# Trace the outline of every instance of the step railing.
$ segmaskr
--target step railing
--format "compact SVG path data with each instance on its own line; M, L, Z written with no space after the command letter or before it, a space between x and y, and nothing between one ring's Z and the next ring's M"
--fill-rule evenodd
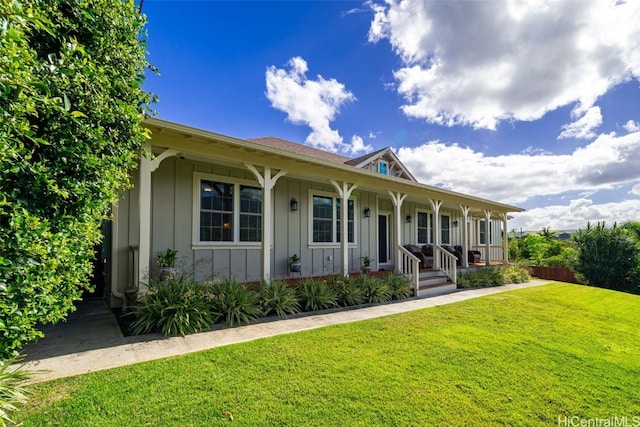
M407 250L407 249L400 245L398 248L400 253L399 272L409 279L411 285L414 289L415 292L414 295L417 295L419 286L420 259Z
M433 247L434 255L434 261L438 261L434 264L434 268L440 269L454 284L457 283L457 256L438 245L434 243Z

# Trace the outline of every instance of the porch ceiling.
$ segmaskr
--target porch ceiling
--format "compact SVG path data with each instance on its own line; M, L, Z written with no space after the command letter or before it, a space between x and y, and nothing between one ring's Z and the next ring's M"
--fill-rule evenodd
M289 152L239 139L178 124L152 118L144 120L144 124L151 132L150 144L154 150L173 149L178 150L181 156L193 160L208 162L213 161L231 166L242 167L247 163L262 167L266 166L287 171L287 177L319 182L328 183L330 179L357 184L359 190L377 193L382 197L388 197L387 191L406 193L408 202L427 203L429 199L442 200L444 207L457 208L461 205L471 206L471 215L484 217L483 209L498 213L521 212L521 208L418 183L391 176L387 176L371 171Z

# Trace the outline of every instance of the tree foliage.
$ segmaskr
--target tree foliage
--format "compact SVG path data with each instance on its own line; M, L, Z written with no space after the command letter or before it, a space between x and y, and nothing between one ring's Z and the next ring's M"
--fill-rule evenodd
M615 223L612 227L606 227L604 223L597 223L594 227L589 223L585 229L579 230L573 238L578 250L578 255L575 269L584 283L594 286L634 293L640 293L640 243L637 223L628 223L619 228Z
M141 123L151 98L141 87L147 64L143 18L133 0L1 0L0 5L0 184L0 360L14 354L27 342L42 336L35 324L55 322L64 318L87 287L94 247L101 240L100 225L108 216L110 206L129 185L129 170L133 167L146 135Z

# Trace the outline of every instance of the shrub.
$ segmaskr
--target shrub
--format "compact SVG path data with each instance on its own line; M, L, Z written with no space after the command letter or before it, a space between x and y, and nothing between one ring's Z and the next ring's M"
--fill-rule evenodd
M285 317L289 314L294 314L300 311L295 289L287 286L286 282L275 280L268 284L262 281L259 293L259 305L264 316L272 315L274 314L280 317Z
M364 301L368 303L384 303L391 300L391 296L389 286L381 279L371 276L365 275L361 275L358 280L359 285L363 292Z
M246 288L243 284L239 283L234 279L225 279L218 283L208 288L207 297L211 309L214 314L220 313L223 320L226 324L232 326L236 323L241 324L248 323L258 317L261 312L258 304L259 296L258 292Z
M632 223L619 227L615 224L611 227L606 227L604 223L597 223L596 226L587 225L586 229L579 230L573 237L578 253L575 270L581 282L593 286L622 291L636 293L640 293L640 246L637 238L637 234Z
M508 283L522 283L529 280L529 274L526 268L513 264L504 266L483 268L465 272L458 274L457 281L457 288L486 287L501 286Z
M141 122L150 99L142 87L147 66L143 16L134 1L112 1L98 0L87 2L57 0L43 1L0 1L0 109L2 116L0 123L0 319L0 360L16 354L27 342L43 336L36 326L63 320L89 284L95 247L102 239L100 225L109 218L109 208L129 185L129 170L134 167L146 134Z
M315 311L329 308L337 306L337 293L333 288L329 286L327 282L322 280L306 279L298 285L297 292L298 297L302 306L305 311Z
M344 307L361 304L363 300L363 290L354 281L347 277L341 276L335 276L329 283L336 294L336 299L337 305Z
M387 276L382 280L388 285L390 295L392 300L404 299L410 296L412 291L411 287L408 280L405 276L401 275L394 274Z
M202 285L183 275L178 279L170 279L164 282L151 282L147 293L143 295L136 309L137 318L131 325L132 334L140 334L159 331L166 335L183 335L196 332L210 327L219 315L211 312L205 298L205 294Z
M28 372L22 369L23 365L16 369L10 366L21 361L21 357L15 356L0 362L0 426L11 424L15 424L11 417L12 413L18 410L20 406L26 403L28 399L28 390L22 384L29 376Z

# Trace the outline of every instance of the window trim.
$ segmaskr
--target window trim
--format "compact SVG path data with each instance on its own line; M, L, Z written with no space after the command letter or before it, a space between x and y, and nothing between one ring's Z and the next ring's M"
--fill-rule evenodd
M433 236L433 214L431 211L424 209L417 209L415 215L416 219L415 224L416 241L418 245L432 244ZM427 235L427 242L422 242L418 241L419 234L418 229L419 220L418 215L423 213L427 215L426 219L427 223L426 225Z
M308 235L307 239L308 247L313 248L337 248L341 247L341 242L336 242L337 234L337 228L336 200L343 200L337 193L309 189L307 201L308 205L308 223L307 227ZM313 242L313 196L332 198L333 200L333 242ZM358 232L358 205L357 198L352 196L347 199L353 201L354 209L354 219L353 242L347 242L347 246L351 248L357 247L358 237L357 230Z
M264 190L257 181L245 179L199 172L193 172L192 226L192 249L259 249L262 245L262 239L264 235L264 229L262 232L261 240L257 242L243 242L239 241L240 233L240 187L242 185L261 189L262 193ZM233 208L234 228L232 241L200 241L200 218L201 208L200 189L202 180L214 181L234 185ZM264 217L264 205L260 216Z

